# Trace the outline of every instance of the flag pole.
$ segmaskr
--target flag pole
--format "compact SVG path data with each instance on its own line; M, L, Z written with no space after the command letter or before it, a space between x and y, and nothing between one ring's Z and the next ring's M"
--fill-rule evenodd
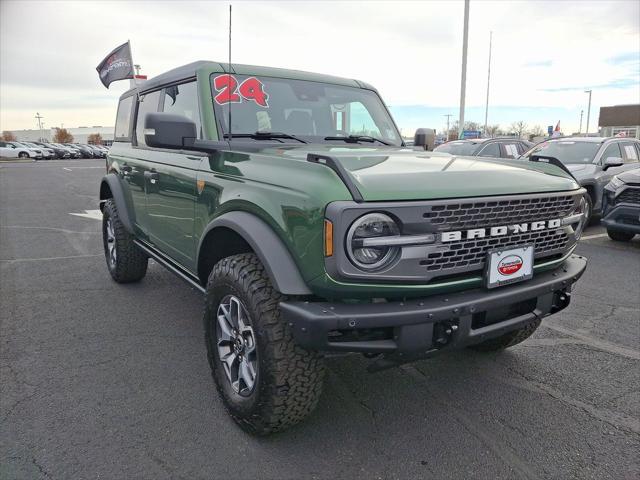
M228 55L228 85L231 85L231 64L232 30L232 6L233 5L229 4L229 24ZM231 113L232 103L234 102L229 102L228 117L228 138L230 142L232 139Z

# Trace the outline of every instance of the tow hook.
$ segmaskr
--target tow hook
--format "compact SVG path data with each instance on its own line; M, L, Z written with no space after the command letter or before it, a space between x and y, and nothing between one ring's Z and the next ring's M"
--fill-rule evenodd
M433 331L433 340L435 345L439 347L443 346L450 342L453 335L458 329L458 324L453 321L442 321L434 324Z

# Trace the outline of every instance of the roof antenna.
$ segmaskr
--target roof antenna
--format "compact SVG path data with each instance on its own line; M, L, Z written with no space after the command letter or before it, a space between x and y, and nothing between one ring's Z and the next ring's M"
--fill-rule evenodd
M231 86L231 44L232 22L232 6L233 5L229 4L229 31L228 54L228 85ZM230 143L232 139L231 112L231 107L233 102L229 102L228 119L228 137Z

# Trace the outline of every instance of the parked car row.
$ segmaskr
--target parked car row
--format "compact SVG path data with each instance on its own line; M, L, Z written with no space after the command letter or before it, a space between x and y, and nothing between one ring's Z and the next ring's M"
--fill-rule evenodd
M107 147L100 145L94 145L71 143L56 143L34 142L0 141L0 157L11 158L31 158L39 160L44 159L83 158L105 158L108 151Z
M444 152L459 156L477 156L507 159L530 160L532 156L553 157L560 161L587 191L587 217L605 214L606 186L616 175L632 170L640 168L640 141L632 138L616 137L569 137L550 138L535 145L526 141L514 138L499 138L450 141L435 148L436 152ZM618 227L614 225L614 230Z

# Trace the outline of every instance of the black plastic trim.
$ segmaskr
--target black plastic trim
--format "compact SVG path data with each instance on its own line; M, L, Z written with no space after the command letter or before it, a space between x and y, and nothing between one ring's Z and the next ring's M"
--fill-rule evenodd
M353 181L349 173L336 157L325 155L310 153L307 156L307 162L322 164L327 166L333 170L346 186L355 202L360 203L364 202L364 199L361 193Z
M579 183L575 176L572 173L560 160L555 157L549 156L539 155L535 155L535 154L530 156L528 160L531 161L541 163L541 159L542 160L548 160L542 163L547 163L556 166L561 169L566 173L572 177L577 183Z
M312 294L301 275L290 253L282 241L268 224L258 217L247 212L239 211L233 211L222 215L211 222L202 234L198 248L198 258L201 254L202 244L208 233L212 230L219 227L226 227L237 233L249 244L264 266L275 288L284 295L308 295Z
M205 294L205 289L199 282L197 278L181 267L175 262L158 251L151 246L138 239L137 238L134 242L138 248L139 248L147 255L176 275L185 281L191 286L200 292Z
M131 235L135 232L133 227L135 220L128 210L124 192L118 176L114 173L106 174L102 179L100 189L100 208L102 211L103 203L108 197L104 196L102 192L102 186L106 183L110 190L118 211L118 215L125 228Z
M555 270L537 274L530 280L512 285L489 290L483 288L404 301L397 301L381 303L355 304L324 302L285 301L280 303L283 320L292 327L295 341L303 347L316 350L382 353L423 350L431 347L431 332L436 322L457 321L459 328L454 334L449 348L471 345L516 329L528 322L551 314L568 305L567 295L573 285L586 270L587 260L583 257L572 255L565 263ZM477 329L471 329L473 315L521 302L537 298L536 307L532 312ZM396 328L394 339L357 342L331 342L328 333L335 330L390 328ZM554 295L566 297L561 305L554 304ZM417 338L414 331L425 330ZM414 332L408 336L403 333Z

